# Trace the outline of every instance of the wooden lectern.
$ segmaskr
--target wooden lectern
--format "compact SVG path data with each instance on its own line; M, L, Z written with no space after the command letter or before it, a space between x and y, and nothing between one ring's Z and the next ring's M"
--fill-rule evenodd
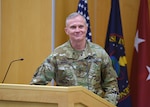
M0 84L0 107L116 107L114 105L90 91L81 86L62 87L58 86L50 86L32 85L14 84Z

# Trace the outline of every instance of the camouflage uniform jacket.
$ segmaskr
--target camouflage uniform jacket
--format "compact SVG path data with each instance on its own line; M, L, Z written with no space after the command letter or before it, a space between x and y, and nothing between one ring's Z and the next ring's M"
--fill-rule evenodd
M68 41L55 49L46 59L42 64L37 70L31 82L31 84L40 85L45 85L53 79L54 79L58 87L59 86L79 86L79 85L84 87L98 95L102 97L116 105L118 97L118 88L117 79L116 81L117 76L116 73L112 67L112 64L110 58L103 48L98 45L95 44L87 41L86 46L86 48L82 51L77 51L72 48L69 41Z

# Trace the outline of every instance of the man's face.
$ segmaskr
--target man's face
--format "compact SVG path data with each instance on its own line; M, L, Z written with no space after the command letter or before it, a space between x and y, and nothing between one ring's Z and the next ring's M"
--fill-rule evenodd
M78 16L74 18L68 20L67 23L65 30L66 33L69 37L71 41L81 41L86 39L87 28L86 23L82 16Z

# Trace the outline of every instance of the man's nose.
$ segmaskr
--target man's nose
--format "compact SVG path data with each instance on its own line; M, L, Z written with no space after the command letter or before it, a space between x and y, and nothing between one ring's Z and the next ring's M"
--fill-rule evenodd
M80 31L80 28L78 27L76 27L75 31L78 32Z

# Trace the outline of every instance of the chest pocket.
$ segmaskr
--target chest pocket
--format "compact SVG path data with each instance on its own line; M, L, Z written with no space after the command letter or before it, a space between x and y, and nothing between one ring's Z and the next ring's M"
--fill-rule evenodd
M93 79L95 80L94 78L100 77L100 76L99 72L100 73L99 69L100 71L100 65L99 67L100 62L96 61L98 62L92 61L90 62L84 59L85 60L81 60L73 61L75 60L60 61L58 65L58 71L57 69L56 75L57 83L59 83L59 85L69 86L72 85L83 85L87 84L87 81L89 84L89 81L93 81Z
M57 66L56 76L56 80L58 85L69 86L75 85L76 83L76 77L74 73L74 69L71 63L68 62L70 61L67 61L63 62L65 61L60 61L58 65Z

